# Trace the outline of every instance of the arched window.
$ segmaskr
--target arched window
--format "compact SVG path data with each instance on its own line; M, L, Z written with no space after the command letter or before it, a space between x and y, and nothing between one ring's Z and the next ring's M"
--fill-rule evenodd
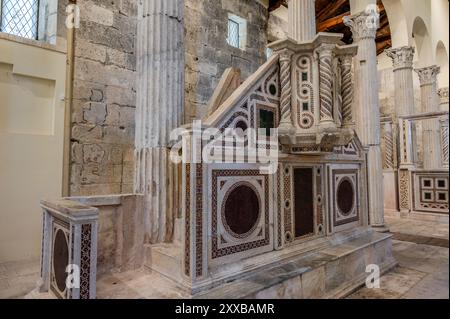
M436 49L436 60L437 64L441 67L441 71L438 77L439 86L442 87L448 87L449 83L449 58L444 44L441 40L439 42Z

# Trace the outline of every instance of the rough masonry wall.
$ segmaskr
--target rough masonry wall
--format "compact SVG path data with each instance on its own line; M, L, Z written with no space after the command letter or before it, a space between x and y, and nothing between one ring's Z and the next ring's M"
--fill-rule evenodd
M266 60L268 11L258 0L185 0L186 6L185 11L186 45L185 118L188 123L195 118L199 119L207 113L207 104L213 93L225 69L232 66L241 69L242 80L244 80L261 66ZM247 20L247 46L245 50L232 47L227 43L228 23L228 12Z
M70 189L71 195L93 195L131 193L133 189L133 177L134 165L133 161L136 94L136 65L135 46L137 7L137 0L98 0L92 1L80 0L76 2L81 8L81 24L75 35L75 55L74 90L72 110L72 124L71 185Z
M74 92L72 110L72 140L70 192L72 196L98 195L128 193L133 191L134 160L133 155L134 148L136 89L136 64L137 0L77 0L81 10L81 24L75 35L75 57ZM267 29L268 11L258 0L185 0L186 57L185 102L185 119L189 122L194 118L201 118L206 112L207 104L225 69L232 66L240 68L243 80L253 73L266 61ZM243 50L229 46L226 41L228 28L228 12L238 15L247 20L247 48ZM58 22L58 37L65 38L64 24L66 0L61 0L58 4L59 17Z

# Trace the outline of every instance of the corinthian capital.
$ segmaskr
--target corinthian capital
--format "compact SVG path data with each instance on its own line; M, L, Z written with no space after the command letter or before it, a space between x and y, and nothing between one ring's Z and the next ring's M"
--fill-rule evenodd
M447 86L446 88L442 88L438 90L438 94L440 98L440 104L448 104L449 102L449 89Z
M426 85L434 84L437 80L437 76L440 72L440 67L435 65L432 66L418 69L414 70L419 76L420 84L421 86Z
M386 53L388 57L390 57L393 61L394 70L406 68L412 68L413 66L413 61L415 52L415 48L410 46L402 46L404 47L397 48L393 48L385 50Z
M361 39L375 39L377 30L379 26L379 13L376 11L372 11L368 10L365 12L361 12L357 14L349 16L345 16L343 19L345 25L349 27L352 31L353 37L357 41Z

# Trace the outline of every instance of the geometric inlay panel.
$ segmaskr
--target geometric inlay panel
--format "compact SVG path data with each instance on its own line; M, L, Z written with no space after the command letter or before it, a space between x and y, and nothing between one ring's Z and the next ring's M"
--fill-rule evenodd
M414 211L441 213L448 213L449 206L448 205L449 197L448 193L449 179L447 173L417 172L413 172L414 180Z
M359 206L358 201L359 197L358 190L358 170L354 169L355 170L333 170L332 177L333 181L332 190L333 220L334 227L343 225L355 222L359 220Z

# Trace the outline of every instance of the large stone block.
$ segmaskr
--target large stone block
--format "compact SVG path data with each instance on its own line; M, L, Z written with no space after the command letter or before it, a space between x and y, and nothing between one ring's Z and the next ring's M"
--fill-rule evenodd
M85 108L83 114L84 114L83 118L86 123L91 124L102 124L105 122L106 118L106 104L97 102L90 102L84 106Z
M101 142L103 136L102 129L100 126L94 125L75 124L72 128L72 139L82 142Z

